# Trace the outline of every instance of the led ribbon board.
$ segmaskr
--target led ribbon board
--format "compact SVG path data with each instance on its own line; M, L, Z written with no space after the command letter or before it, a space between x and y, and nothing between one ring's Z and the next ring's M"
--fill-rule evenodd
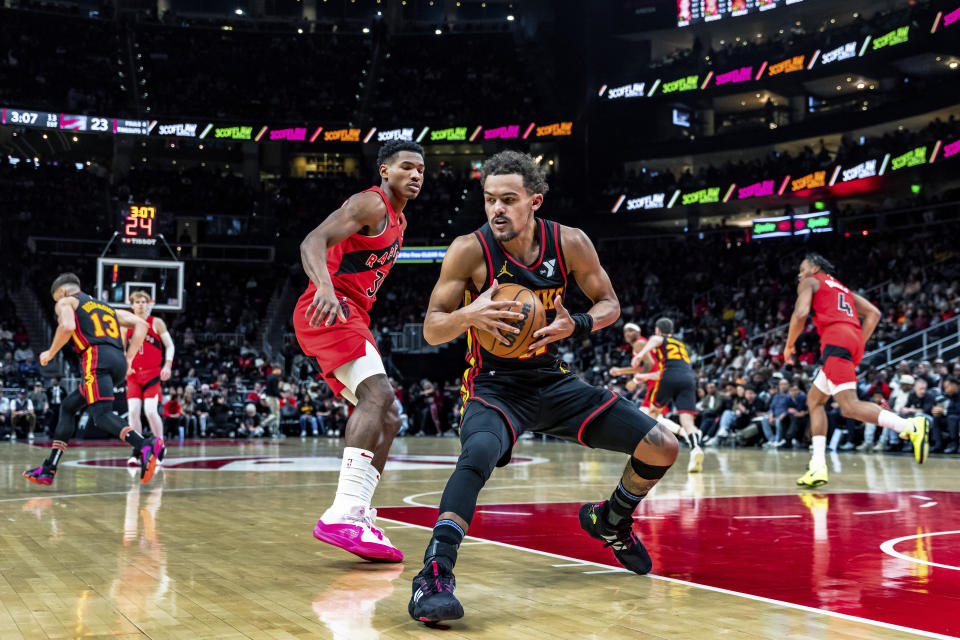
M849 182L855 180L876 176L878 171L877 164L878 162L875 158L861 163L850 168L841 170L841 182Z
M790 216L784 216L754 219L753 222L751 235L753 239L759 239L777 237L785 237L832 231L830 211Z
M395 262L399 264L407 263L408 264L442 262L448 247L442 246L403 247L398 254Z
M943 20L943 26L945 27L960 22L960 7L959 7L944 15Z
M826 182L826 171L817 171L795 180L791 181L791 191L795 192L802 190L816 188L825 186Z
M59 114L40 111L4 108L0 112L0 124L7 124L41 128L59 128Z
M251 140L253 136L253 127L249 126L234 126L230 127L215 127L213 131L215 138L219 138L237 140Z
M535 133L536 137L560 137L572 135L572 122L560 122L542 126L537 126Z
M956 155L960 152L960 139L951 143L947 144L943 146L943 158L947 158Z
M683 205L687 205L696 203L703 204L715 203L719 202L720 187L711 187L688 193L682 195L681 201Z
M774 191L774 180L770 179L755 183L738 189L738 199L744 199L752 197L759 197L772 195Z
M857 56L858 42L852 41L825 53L821 54L821 65L824 65L839 61L846 60Z
M804 66L805 55L797 55L769 66L768 71L768 75L771 76L795 72L803 70Z
M520 132L520 125L508 125L484 130L484 139L514 139L519 138Z
M872 50L875 51L887 47L893 46L907 42L909 38L909 25L896 29L874 39L872 45Z
M658 209L665 207L665 193L658 193L627 200L627 211L638 210Z
M613 88L607 90L606 95L607 99L612 100L616 99L644 97L645 93L646 84L644 81L639 83L633 83Z
M926 146L921 146L891 159L891 169L895 171L901 169L920 165L926 163Z
M468 127L452 127L447 129L432 130L430 133L430 139L432 142L443 141L465 141L467 138Z
M270 130L269 135L269 140L305 141L307 130L305 127L296 127L298 128L274 129Z
M359 142L362 131L358 129L349 128L349 129L328 130L323 132L324 141L351 142Z
M732 84L746 82L752 80L753 68L752 66L746 66L731 71L716 75L715 85Z
M662 90L663 93L683 92L697 89L698 87L699 75L692 75L669 82L663 83Z
M163 136L182 137L197 137L199 127L199 123L184 122L168 123L162 123L155 121L151 121L148 130L150 133Z

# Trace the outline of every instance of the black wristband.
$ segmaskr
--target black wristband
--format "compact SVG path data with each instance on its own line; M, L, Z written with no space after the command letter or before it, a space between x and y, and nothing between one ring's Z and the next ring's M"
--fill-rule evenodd
M570 315L575 324L575 327L571 335L572 338L578 339L582 339L588 336L592 331L594 323L594 319L589 313L578 313Z

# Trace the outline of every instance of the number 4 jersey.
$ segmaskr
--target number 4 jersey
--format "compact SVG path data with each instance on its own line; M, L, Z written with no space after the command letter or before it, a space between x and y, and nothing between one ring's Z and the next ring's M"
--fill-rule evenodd
M854 294L845 286L831 276L823 273L817 273L812 276L819 281L820 286L813 296L812 303L812 308L815 314L814 322L822 338L827 327L840 323L851 325L859 330L861 325L854 303Z

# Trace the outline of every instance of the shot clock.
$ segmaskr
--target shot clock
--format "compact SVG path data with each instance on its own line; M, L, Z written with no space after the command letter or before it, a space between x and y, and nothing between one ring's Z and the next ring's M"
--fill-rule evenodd
M120 214L120 230L121 242L128 245L151 246L156 245L157 241L156 235L159 212L157 206L145 204L126 204L121 207Z

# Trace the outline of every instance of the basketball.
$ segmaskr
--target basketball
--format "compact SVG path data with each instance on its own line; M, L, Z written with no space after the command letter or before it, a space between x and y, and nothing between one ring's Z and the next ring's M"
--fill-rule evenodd
M505 358L517 358L526 353L529 345L535 341L533 336L536 331L545 326L545 310L539 297L532 290L517 284L508 283L499 286L492 299L496 301L513 300L522 303L522 307L518 311L525 317L506 323L519 329L519 333L504 333L504 337L508 340L509 344L505 344L494 337L491 333L484 331L478 331L478 339L481 347L495 356Z

